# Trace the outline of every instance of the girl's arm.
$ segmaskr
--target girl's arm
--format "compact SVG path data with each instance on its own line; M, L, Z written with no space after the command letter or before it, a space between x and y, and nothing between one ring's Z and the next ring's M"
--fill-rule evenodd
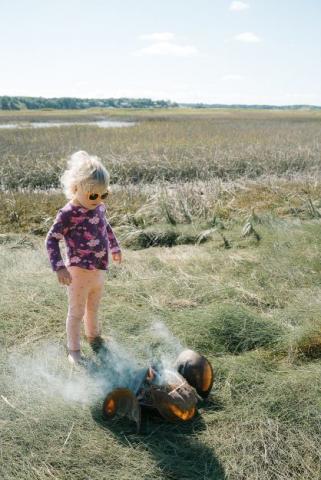
M61 269L66 268L60 252L59 243L64 237L68 230L66 215L67 214L59 210L54 222L47 235L45 240L45 244L51 265L53 271L57 271Z
M118 241L114 233L112 228L108 222L107 220L106 222L107 234L109 245L109 246L111 253L117 253L121 252L121 249Z

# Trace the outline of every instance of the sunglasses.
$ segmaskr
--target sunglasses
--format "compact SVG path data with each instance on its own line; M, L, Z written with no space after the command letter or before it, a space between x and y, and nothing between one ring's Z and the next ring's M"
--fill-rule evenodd
M108 195L108 192L102 194L92 193L88 193L88 199L91 200L97 200L100 196L101 200L102 200L106 199Z

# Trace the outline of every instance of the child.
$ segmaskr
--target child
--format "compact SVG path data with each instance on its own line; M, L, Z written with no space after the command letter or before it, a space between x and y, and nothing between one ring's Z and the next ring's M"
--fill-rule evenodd
M67 291L69 303L66 323L68 359L72 364L81 363L83 359L80 353L80 331L82 318L84 320L85 332L87 339L95 351L103 344L98 323L97 315L104 288L105 271L108 270L109 250L114 261L121 263L122 258L119 244L111 227L107 221L105 215L106 208L103 202L108 196L109 175L98 157L90 156L84 151L80 151L73 154L68 161L68 167L61 177L61 182L65 194L69 201L64 207L60 209L52 226L46 237L45 243L52 269L57 275L59 283L67 286ZM60 252L59 243L63 238L67 248L67 260L65 265Z

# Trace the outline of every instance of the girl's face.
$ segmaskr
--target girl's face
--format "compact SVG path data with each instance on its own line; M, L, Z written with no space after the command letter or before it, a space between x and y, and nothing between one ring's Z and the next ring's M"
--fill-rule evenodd
M72 201L75 204L80 205L87 209L95 209L99 205L103 203L106 199L108 195L108 191L105 186L101 185L96 185L98 186L94 186L90 189L83 188L77 187L76 188Z

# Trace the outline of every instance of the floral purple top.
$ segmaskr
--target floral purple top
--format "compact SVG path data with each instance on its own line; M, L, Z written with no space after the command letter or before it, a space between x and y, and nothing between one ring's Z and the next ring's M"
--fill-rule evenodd
M84 207L67 203L64 207L59 210L55 220L46 237L45 244L53 272L65 268L65 264L62 258L58 242L64 238L67 249L67 266L76 266L91 270L95 269L108 270L109 250L113 253L121 251L118 241L112 229L105 216L106 207L103 203L91 210Z

